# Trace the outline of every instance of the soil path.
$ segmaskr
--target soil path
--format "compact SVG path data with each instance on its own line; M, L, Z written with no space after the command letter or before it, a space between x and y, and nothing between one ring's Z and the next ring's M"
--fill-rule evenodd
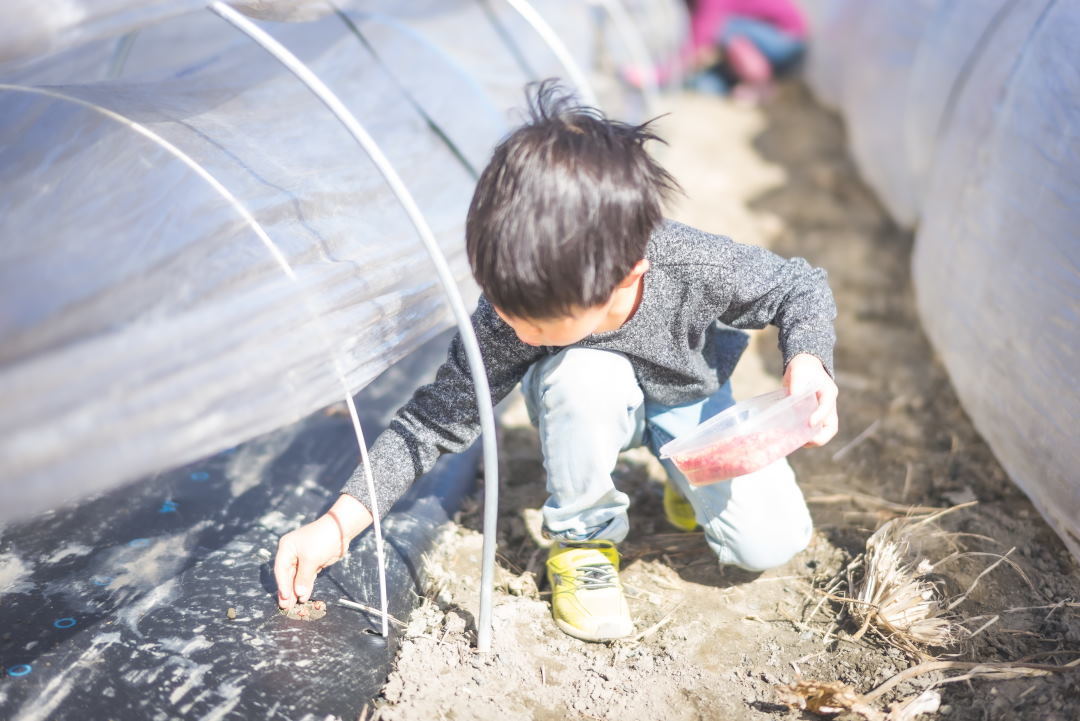
M971 535L950 537L962 549L1002 554L1014 547L1010 560L985 576L958 612L967 617L1000 616L988 629L951 651L961 660L1012 661L1027 657L1060 665L1080 657L1080 609L1061 602L1080 599L1079 568L1021 493L1010 482L971 426L918 326L909 279L910 236L893 227L848 160L839 123L793 84L762 109L738 107L714 98L687 95L676 99L659 129L672 142L662 155L688 193L670 214L685 222L787 255L800 255L828 269L839 306L837 364L841 398L841 432L827 448L799 451L791 458L818 525L811 546L788 564L756 577L718 567L700 533L674 533L662 519L659 465L644 451L623 455L616 479L632 499L631 535L623 545L624 578L639 635L611 645L583 643L564 635L553 625L541 580L544 554L534 541L535 510L544 500L544 474L535 436L518 401L504 414L499 580L494 609L494 653L483 657L473 651L480 545L478 509L468 508L447 532L427 567L433 585L423 607L410 618L394 672L367 717L399 721L442 719L724 719L804 719L812 716L780 705L773 686L801 678L848 683L863 693L918 661L870 634L853 641L857 627L818 592L858 553L873 529L909 504L944 507L976 499L978 504L945 517L946 529ZM978 680L941 686L944 706L933 716L953 720L1024 719L1063 721L1080 718L1080 672L1004 681ZM778 387L780 370L775 333L758 332L733 381L737 396L746 397ZM955 591L965 589L994 559L975 555L951 562L942 581ZM883 701L913 695L939 676L927 675L896 687Z

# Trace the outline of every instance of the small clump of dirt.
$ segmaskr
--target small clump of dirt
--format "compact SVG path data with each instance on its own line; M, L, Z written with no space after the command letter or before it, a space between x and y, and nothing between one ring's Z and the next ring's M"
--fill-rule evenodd
M326 602L319 600L310 600L303 603L298 603L286 611L282 611L282 615L294 620L313 621L323 618L326 614Z

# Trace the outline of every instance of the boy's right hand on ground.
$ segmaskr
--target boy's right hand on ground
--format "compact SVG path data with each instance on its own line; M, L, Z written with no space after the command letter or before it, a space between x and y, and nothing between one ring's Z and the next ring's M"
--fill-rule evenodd
M372 522L371 514L357 499L343 493L328 512L316 520L280 537L274 568L275 577L278 588L278 606L287 610L298 602L306 602L310 597L316 575L323 569L344 557L350 542Z

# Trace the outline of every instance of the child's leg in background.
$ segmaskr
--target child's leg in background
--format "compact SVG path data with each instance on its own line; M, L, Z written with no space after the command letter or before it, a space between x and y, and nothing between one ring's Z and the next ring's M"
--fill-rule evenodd
M689 84L701 93L728 94L736 84L744 83L748 86L764 86L776 75L794 67L801 58L806 46L804 41L764 21L742 16L735 16L727 21L713 42L723 50L723 57L719 64L690 78Z
M716 553L721 563L737 565L748 570L758 571L781 565L807 546L811 536L812 522L802 494L787 460L783 459L754 473L706 486L693 487L669 459L662 459L670 480L694 507L698 523L705 529L706 540ZM703 402L676 407L646 405L647 440L654 453L665 443L733 404L729 383Z
M725 25L718 41L721 46L725 46L737 37L743 37L750 41L768 61L774 71L778 73L788 69L797 63L805 49L804 41L779 29L764 21L746 17L738 16L731 18Z
M611 475L621 451L641 444L644 431L644 400L629 360L618 352L572 347L535 363L521 383L530 417L538 427L550 497L543 508L546 531L552 536L567 541L593 539L621 542L628 532L627 512L629 497L615 488Z

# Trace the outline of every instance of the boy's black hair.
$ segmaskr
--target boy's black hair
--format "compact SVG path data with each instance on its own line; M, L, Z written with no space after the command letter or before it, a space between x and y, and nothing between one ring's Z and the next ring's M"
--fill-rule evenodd
M636 126L608 119L600 110L578 104L575 98L552 80L528 85L529 120L496 146L492 158L480 176L467 216L466 237L468 255L473 274L488 300L511 317L542 320L568 316L574 309L602 305L645 253L650 234L662 219L661 203L679 185L645 150L647 140L662 140L649 129L651 121Z

